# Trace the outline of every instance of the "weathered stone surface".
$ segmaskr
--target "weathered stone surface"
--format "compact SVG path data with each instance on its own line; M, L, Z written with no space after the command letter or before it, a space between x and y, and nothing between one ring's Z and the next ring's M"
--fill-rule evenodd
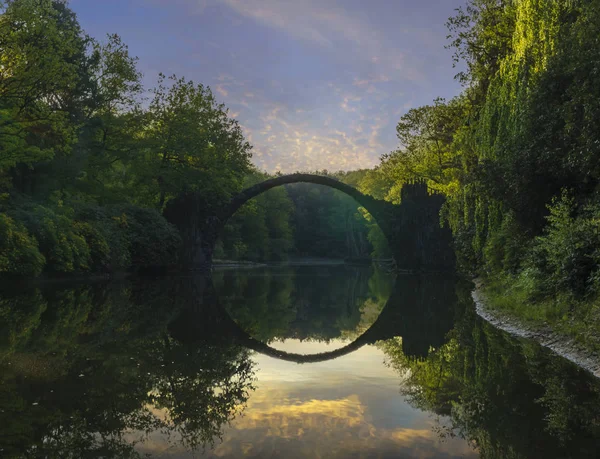
M243 191L213 215L204 218L204 222L191 223L186 231L191 232L187 240L192 241L193 246L184 248L188 252L184 256L187 268L201 270L211 266L214 247L228 219L249 200L275 187L299 182L318 184L336 189L352 197L374 217L388 241L398 269L411 272L453 272L455 268L455 258L452 246L452 236L450 230L440 226L440 211L445 199L441 194L429 194L426 184L421 182L405 185L401 192L401 204L397 205L365 195L355 188L333 178L319 175L305 174L292 174L277 177L255 185Z

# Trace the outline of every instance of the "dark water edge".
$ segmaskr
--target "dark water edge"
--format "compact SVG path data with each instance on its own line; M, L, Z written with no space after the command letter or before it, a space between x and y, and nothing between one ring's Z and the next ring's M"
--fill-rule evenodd
M453 278L434 276L393 276L372 267L330 266L281 266L263 268L213 271L212 279L196 275L148 277L70 285L52 284L4 293L0 299L0 450L5 457L139 457L149 452L154 457L421 457L426 453L432 457L595 457L600 438L600 386L598 379L530 340L516 339L479 318L471 296L472 284Z
M600 356L575 342L576 341L562 334L556 333L549 327L536 326L526 325L517 318L495 311L487 306L485 296L478 285L472 292L477 314L482 318L495 327L508 333L513 336L532 340L547 348L559 356L569 361L587 371L596 378L600 378Z

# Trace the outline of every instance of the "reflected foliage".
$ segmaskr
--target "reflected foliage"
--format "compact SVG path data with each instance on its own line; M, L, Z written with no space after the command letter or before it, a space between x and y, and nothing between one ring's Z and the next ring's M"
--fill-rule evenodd
M392 276L371 267L336 266L284 267L277 270L216 271L214 279L220 303L239 326L254 338L266 343L279 339L293 338L303 340L316 340L325 341L342 337L350 338L359 331L368 328L378 316L391 293L393 282Z
M215 272L215 287L211 279L195 276L32 288L4 295L0 301L0 440L3 458L30 458L139 457L141 445L154 442L196 450L215 445L225 428L243 409L256 380L250 353L231 332L232 317L266 342L288 338L318 340L367 338L365 344L375 342L387 354L387 363L402 376L402 393L415 407L441 416L440 433L468 439L484 458L595 457L600 431L600 383L582 370L529 341L515 339L479 319L473 307L469 284L438 276L399 276L394 282L382 272L368 268L332 266Z
M431 351L426 358L409 358L402 350L402 338L391 340L379 344L387 355L388 363L405 378L401 390L416 407L451 417L453 426L452 433L470 440L484 458L577 457L594 457L600 435L600 418L597 409L600 403L600 383L589 374L529 341L515 339L478 318L472 304L469 285L458 285L453 312L456 321L444 344Z
M65 289L35 289L5 297L0 302L0 315L3 319L0 340L0 423L4 426L0 438L4 457L40 457L63 458L102 457L136 457L135 445L148 439L151 432L160 431L170 442L179 443L192 450L213 444L220 436L222 427L241 411L253 386L254 374L248 351L222 342L200 346L177 341L168 335L168 324L181 307L196 300L193 278L159 280L155 282L140 281L105 285L86 285Z

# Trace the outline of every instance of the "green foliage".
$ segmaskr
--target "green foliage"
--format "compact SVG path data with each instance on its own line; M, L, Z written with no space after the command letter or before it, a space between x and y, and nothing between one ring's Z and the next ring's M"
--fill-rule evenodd
M359 208L362 217L367 223L368 229L367 238L372 248L371 256L374 258L391 258L391 253L388 241L385 235L374 219L364 208Z
M132 266L139 268L162 267L173 264L181 243L181 238L175 227L167 222L156 210L140 208L133 206L124 206L111 209L113 217L124 230L128 244Z
M396 203L400 202L400 191L403 185L418 180L424 180L430 189L448 195L454 195L459 190L459 181L464 174L466 152L458 146L464 140L463 125L470 107L468 98L461 96L448 101L438 98L433 104L409 110L399 121L396 129L400 145L398 149L388 154L383 155L380 165L372 171L368 172L360 182L359 188L364 192L377 198Z
M453 184L462 168L461 156L454 146L454 137L459 131L463 123L468 106L467 101L459 97L447 102L443 99L436 99L433 106L425 106L410 110L402 116L396 128L401 147L398 151L383 156L383 162L389 161L397 187L414 179L424 179L433 190L450 193L455 185Z
M448 37L451 41L448 47L454 50L454 64L465 63L467 67L466 71L457 73L457 78L464 84L472 84L481 86L480 93L484 94L490 79L498 70L500 63L512 50L512 36L515 29L515 2L508 0L468 0L465 6L457 9L455 15L448 20L447 27L450 33Z
M245 141L238 123L229 117L227 109L216 101L209 88L175 77L168 79L161 75L151 103L146 108L141 105L144 90L136 61L119 35L109 34L104 41L97 41L83 33L75 15L65 2L56 0L0 0L0 168L0 209L24 224L46 258L45 270L52 272L71 273L172 265L176 260L182 237L159 213L141 207L161 210L169 200L188 192L200 193L205 213L225 201L241 187L242 179L249 169L250 145ZM12 267L1 270L39 275L39 263L34 262L33 249L23 242L19 251L10 249ZM284 257L290 235L284 231L273 249L273 257ZM16 238L20 231L4 222L6 231ZM281 226L275 213L271 213L272 227Z
M483 251L485 266L490 273L499 273L504 272L512 274L517 273L521 266L521 263L526 252L528 242L523 229L509 212L504 218L500 227L491 232Z
M362 180L361 189L376 196L397 203L402 184L417 179L426 180L429 187L445 194L447 199L442 215L453 231L459 267L463 272L486 274L498 281L498 292L509 292L518 305L513 312L529 317L587 317L590 308L581 301L595 302L598 292L600 240L598 236L597 190L600 183L600 135L596 125L600 115L600 78L598 37L600 33L600 4L588 1L544 2L537 0L469 0L448 22L450 45L455 53L455 61L466 69L456 76L465 86L463 94L448 102L438 99L431 105L409 110L400 120L397 126L400 148L382 158L382 163Z
M214 254L215 258L239 260L264 261L282 261L287 259L294 243L293 239L292 216L295 211L293 203L290 199L287 189L283 187L277 187L258 196L250 201L240 209L236 213L228 222ZM267 174L255 171L244 179L243 187L245 188L270 178Z
M53 272L71 273L89 271L92 261L90 251L85 239L80 232L82 228L67 216L46 207L36 205L28 209L21 209L15 212L15 217L25 225L29 231L38 240L40 251L46 259L46 270Z
M176 254L181 243L181 239L176 229L163 218L157 211L129 205L104 207L78 205L75 214L70 206L53 208L34 205L29 207L22 207L12 213L16 222L9 217L3 216L4 227L8 235L13 238L15 250L7 253L12 259L33 262L38 242L41 260L34 271L16 273L37 275L43 266L49 272L61 273L106 272L120 269L160 267L172 265L176 260ZM30 245L24 245L27 240ZM20 252L15 249L21 247ZM6 224L12 224L12 228Z
M77 93L80 77L80 65L83 64L86 41L73 13L61 2L49 0L0 1L0 66L2 73L0 80L0 93L2 97L0 104L0 140L3 144L3 152L0 162L0 171L19 163L31 164L35 161L52 158L55 154L67 152L74 143L77 125L70 122L69 116L71 97Z
M536 245L532 262L535 268L540 272L548 275L545 287L549 289L553 288L557 291L566 291L581 295L589 288L592 275L596 275L600 266L600 206L596 203L584 206L577 213L574 199L564 191L560 199L553 200L548 218L548 225L543 235L536 238Z
M40 274L45 264L45 259L39 251L37 241L29 234L24 226L5 214L0 213L0 273L32 276L36 276Z
M97 271L106 270L110 263L111 259L111 249L104 235L97 229L93 227L90 223L84 222L75 222L73 226L78 234L83 237L89 249L91 264L90 269L93 271Z
M73 203L75 218L80 225L84 225L83 233L90 248L95 269L111 271L130 268L131 264L130 244L126 229L127 220L121 208L113 206L102 207L92 204Z
M318 185L299 183L286 186L289 195L294 204L295 249L297 255L302 256L341 258L368 258L372 249L367 237L369 230L369 223L363 216L359 209L359 205L352 198L337 190Z
M230 219L225 228L223 236L216 249L215 258L243 259L257 261L280 261L292 256L300 257L367 258L371 255L372 245L369 238L376 238L379 245L378 256L388 256L387 242L376 223L353 199L341 192L327 187L304 183L298 183L275 188L254 198L244 206ZM330 174L326 171L315 172L332 176L344 182L358 187L366 172L365 170ZM267 174L255 172L245 178L244 188L271 178Z
M145 122L147 127L141 135L147 145L144 154L135 162L139 177L136 186L140 188L140 198L161 210L169 198L190 192L206 195L227 196L238 189L245 174L249 171L250 145L244 138L239 124L228 116L228 110L216 101L210 88L173 76L169 78L171 85L167 87L165 75L160 74L157 88L152 90L154 97L150 104Z
M475 251L497 246L497 242L485 243L488 237L501 241L508 225L520 225L525 236L515 244L521 244L540 234L546 224L547 206L565 187L574 190L576 203L586 201L598 180L598 133L589 129L591 117L596 116L598 83L595 68L597 48L595 44L598 31L598 6L590 2L540 2L529 0L515 3L472 1L470 12L459 14L456 20L469 19L462 23L465 40L453 43L471 65L487 65L485 55L493 56L498 42L487 41L500 31L493 23L513 24L501 30L511 38L509 47L497 55L493 71L482 74L470 67L472 81L485 89L476 105L478 112L469 130L478 158L478 164L467 173L463 187L475 186L477 197L470 205L474 214L479 211L472 206L483 201L493 215L482 216L495 222L484 234L475 229ZM490 22L483 15L489 13L500 19ZM512 220L506 226L501 223L504 218ZM472 224L466 221L465 229Z

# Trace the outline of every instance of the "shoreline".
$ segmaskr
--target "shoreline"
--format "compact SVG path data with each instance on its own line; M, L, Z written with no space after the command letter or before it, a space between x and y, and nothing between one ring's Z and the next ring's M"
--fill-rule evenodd
M597 378L600 378L600 356L584 347L571 338L555 331L550 326L536 325L529 325L524 323L516 317L495 311L486 304L485 295L482 290L483 285L482 281L476 279L472 297L475 303L477 315L492 325L512 335L533 340L557 354L589 372Z

